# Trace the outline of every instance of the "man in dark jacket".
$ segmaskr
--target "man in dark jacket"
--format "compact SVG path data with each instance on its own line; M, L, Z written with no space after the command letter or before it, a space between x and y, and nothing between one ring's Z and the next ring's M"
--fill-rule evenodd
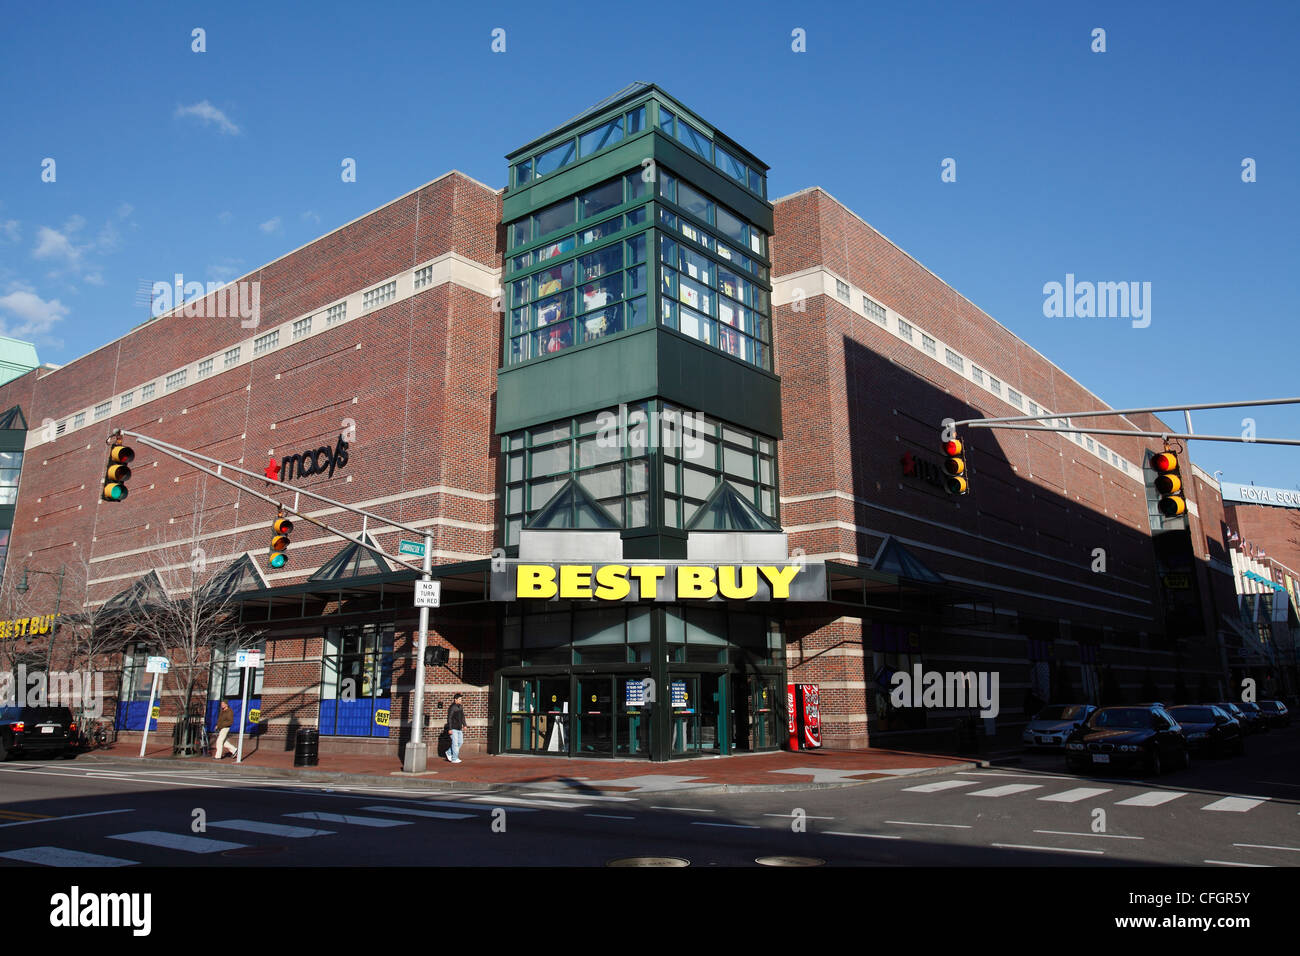
M232 756L237 755L237 748L228 739L233 723L233 712L228 703L222 700L216 726L218 734L215 750L214 759L220 760L224 755L223 751L228 748Z
M454 763L460 763L459 752L463 743L463 732L466 725L466 721L462 704L463 694L456 693L447 715L447 726L451 741L450 747L446 755L449 762Z

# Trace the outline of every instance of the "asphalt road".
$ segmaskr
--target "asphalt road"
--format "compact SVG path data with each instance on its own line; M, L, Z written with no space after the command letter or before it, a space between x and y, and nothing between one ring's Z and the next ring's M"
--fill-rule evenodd
M499 792L425 792L396 787L296 783L287 779L252 779L196 763L172 769L143 768L130 762L27 759L0 764L0 866L42 866L602 866L619 859L651 857L684 860L694 867L752 865L761 857L798 857L836 866L1160 865L1281 866L1300 864L1300 726L1251 737L1246 757L1196 761L1191 769L1152 778L1079 777L1065 773L1061 757L1032 755L1017 766L888 780L835 789L728 793L649 788L631 793L585 792L580 781Z

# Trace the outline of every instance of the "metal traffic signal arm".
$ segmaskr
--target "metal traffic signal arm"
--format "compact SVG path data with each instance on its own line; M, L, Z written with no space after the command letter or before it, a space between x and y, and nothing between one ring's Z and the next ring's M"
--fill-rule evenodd
M1037 415L975 419L953 422L952 427L969 427L999 429L1034 430L1068 434L1113 435L1132 437L1151 437L1166 440L1175 439L1300 446L1300 439L1266 438L1194 434L1191 427L1190 411L1196 410L1295 404L1300 404L1300 398L1285 398L1273 400L1252 400L1239 402L1182 404L1159 407L1093 410L1068 413L1054 412ZM1046 419L1065 419L1071 421L1076 418L1099 417L1160 412L1183 411L1187 422L1187 432L1102 429L1022 425L1021 423Z
M430 533L343 503L317 493L295 488L281 481L227 463L141 433L118 429L109 438L110 443L127 435L140 443L275 506L279 514L290 513L330 534L357 544L407 568L421 572L423 581L432 581L432 537ZM419 634L416 652L416 690L412 718L411 737L404 758L404 769L409 772L425 771L428 746L422 741L425 653L427 642L429 608L423 605L419 610ZM370 521L405 531L424 540L423 566L418 566L402 557L391 555L363 539ZM361 534L356 537L304 513L300 508L300 499L304 497L361 517L363 522ZM289 506L271 496L249 487L223 472L231 472L292 492L294 502Z

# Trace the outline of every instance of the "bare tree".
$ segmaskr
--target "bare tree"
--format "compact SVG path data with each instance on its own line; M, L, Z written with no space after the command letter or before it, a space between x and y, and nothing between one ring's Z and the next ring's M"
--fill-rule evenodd
M65 599L71 598L72 608L58 618L59 646L68 669L87 676L120 666L122 653L131 637L130 627L122 627L122 613L111 604L91 601L91 565L84 559L67 565L68 577L65 586ZM79 722L84 722L89 713L89 689L83 684ZM119 686L115 695L120 701L121 690Z

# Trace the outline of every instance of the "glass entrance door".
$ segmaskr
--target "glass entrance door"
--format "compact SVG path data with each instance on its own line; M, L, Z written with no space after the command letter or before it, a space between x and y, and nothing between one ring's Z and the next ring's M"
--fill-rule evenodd
M567 755L570 751L570 678L565 676L554 678L543 678L539 680L542 723L542 731L541 752Z
M774 677L737 674L732 676L731 687L733 749L744 751L770 750L777 748L777 732L778 710L777 681Z
M574 733L573 756L612 756L614 749L614 733L615 719L613 690L615 678L606 675L580 677L577 681L578 693L578 720Z
M507 679L505 683L506 711L506 730L505 749L510 752L536 752L542 749L544 738L544 721L542 715L539 681L535 679Z
M670 754L686 755L721 751L726 722L722 719L726 682L726 674L673 674L670 681Z

